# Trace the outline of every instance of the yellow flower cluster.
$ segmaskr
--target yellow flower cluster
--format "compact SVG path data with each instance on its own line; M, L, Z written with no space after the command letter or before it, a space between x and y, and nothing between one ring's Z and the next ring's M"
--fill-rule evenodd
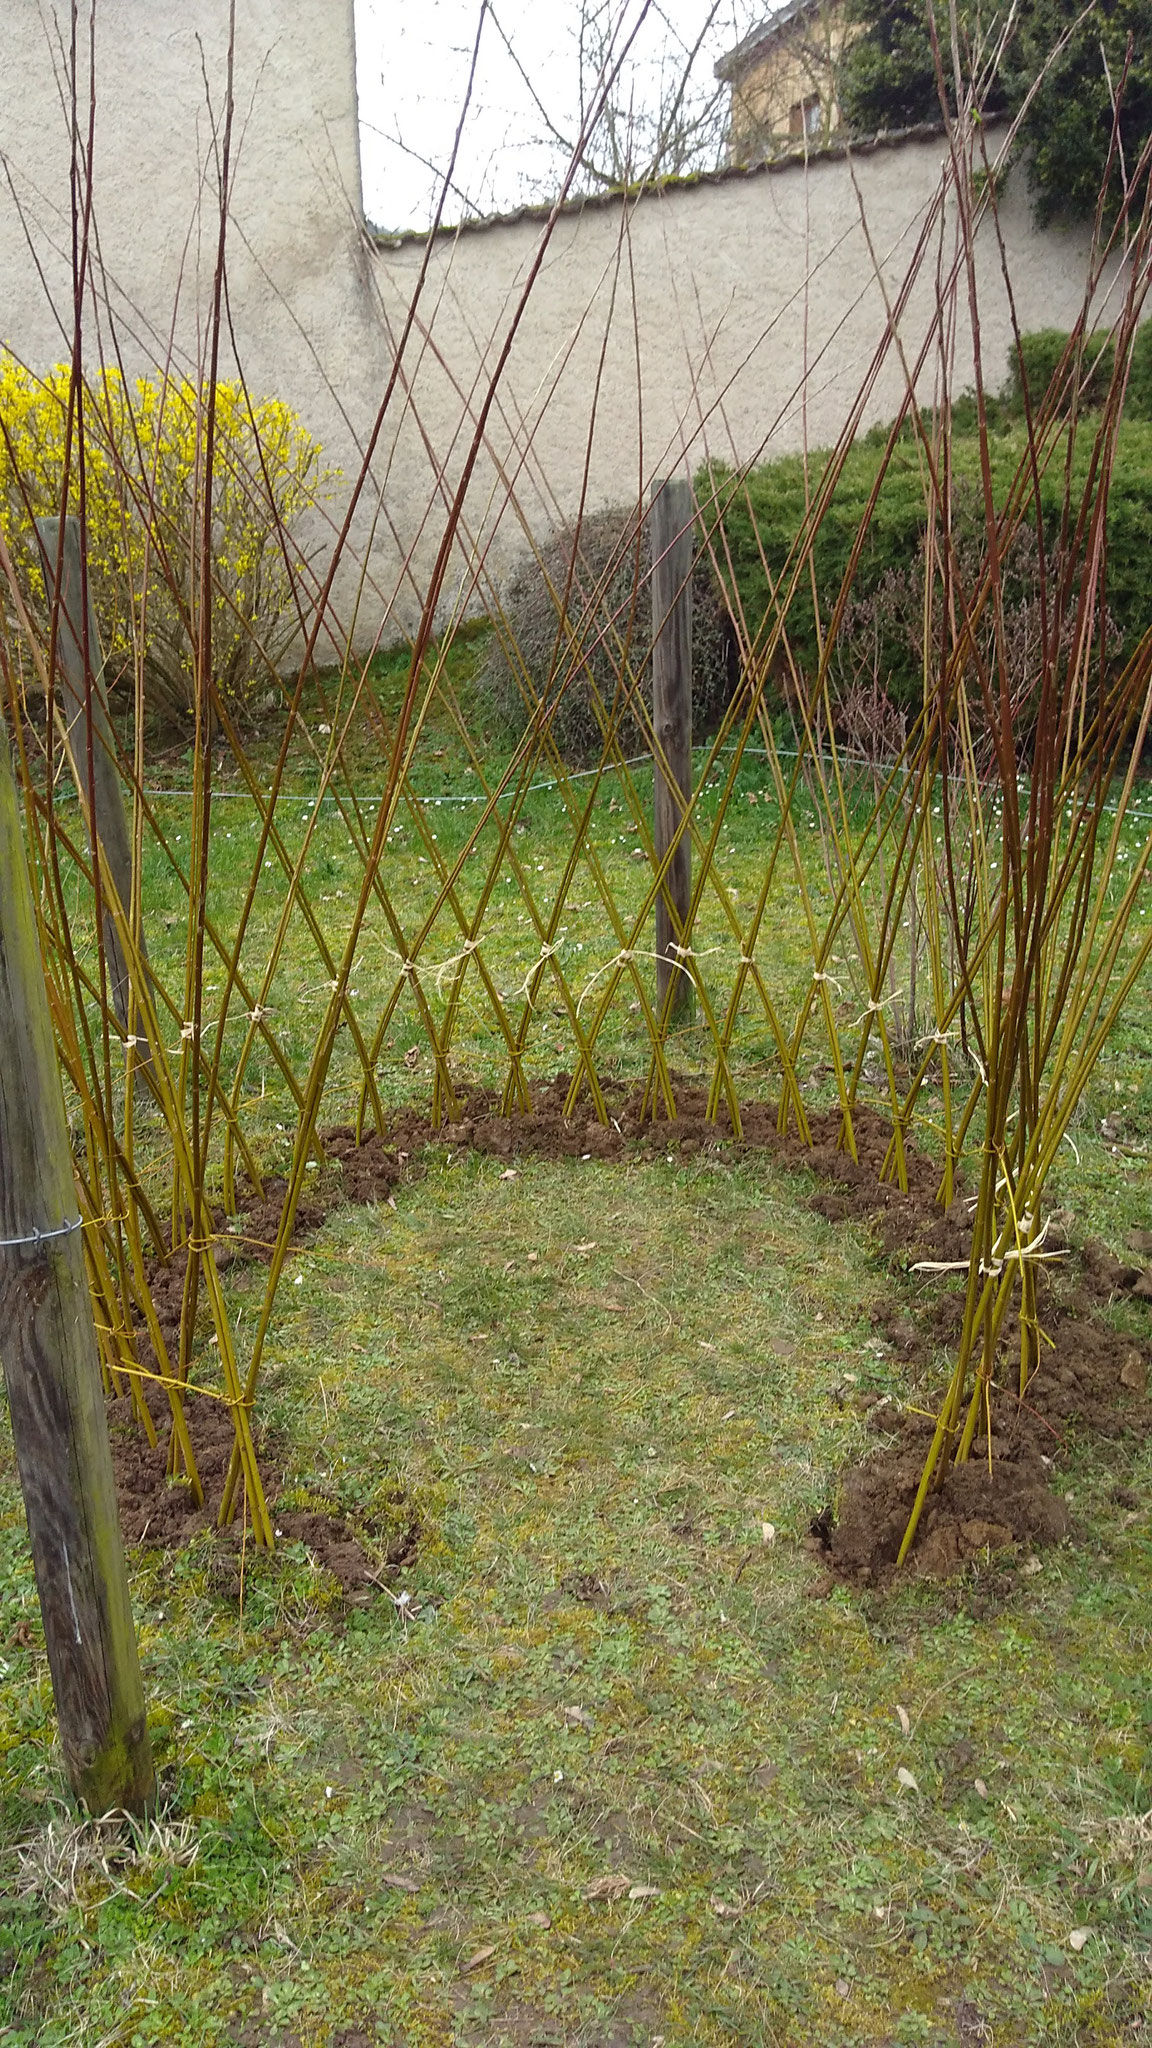
M0 355L0 523L26 604L42 616L44 597L32 520L64 510L83 518L89 576L110 682L143 676L146 704L160 716L192 709L206 622L211 626L211 675L222 697L239 706L271 688L296 633L293 581L302 565L292 533L324 495L333 475L322 467L320 449L290 408L277 399L254 400L238 380L206 387L178 377L128 382L113 368L80 382L65 364L38 378L6 352ZM210 591L207 604L201 589L205 530L209 541ZM212 452L210 499L206 489L210 421Z

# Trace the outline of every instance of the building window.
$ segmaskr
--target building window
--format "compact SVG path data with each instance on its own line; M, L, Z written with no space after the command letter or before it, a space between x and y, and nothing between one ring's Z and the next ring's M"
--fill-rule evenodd
M823 124L821 99L817 93L791 105L789 117L789 133L791 138L812 141L818 139L822 131Z

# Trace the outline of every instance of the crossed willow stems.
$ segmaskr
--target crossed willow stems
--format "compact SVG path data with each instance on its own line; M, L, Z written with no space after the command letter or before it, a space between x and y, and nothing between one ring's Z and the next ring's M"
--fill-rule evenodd
M36 605L0 532L3 681L35 877L42 956L76 1142L76 1178L106 1379L157 1441L148 1383L162 1387L172 1410L171 1471L204 1499L184 1399L202 1391L230 1405L236 1441L219 1519L243 1506L258 1544L273 1543L251 1428L258 1378L305 1177L324 1157L322 1117L351 1107L357 1136L384 1128L388 1034L404 1019L431 1056L433 1125L459 1115L461 1036L485 1042L505 1113L524 1108L561 1023L573 1073L565 1109L608 1120L603 1068L623 1044L645 1061L645 1112L674 1117L683 1059L707 1075L708 1112L741 1133L740 1079L765 1050L778 1078L780 1127L809 1140L810 1063L826 1068L849 1154L874 1049L892 1136L882 1175L907 1188L908 1148L919 1138L940 1157L939 1201L972 1212L961 1338L900 1557L905 1558L930 1489L992 1435L992 1398L1013 1314L1018 1327L1018 1399L1044 1364L1038 1273L1047 1260L1044 1186L1101 1053L1146 964L1152 936L1135 922L1152 839L1130 847L1135 780L1152 704L1152 628L1118 665L1106 633L1107 503L1133 338L1148 284L1148 214L1098 226L1083 311L1048 391L1028 394L1019 456L1007 491L993 491L987 400L977 374L983 541L976 564L956 546L949 422L958 307L979 337L976 229L1004 252L984 131L966 115L955 123L941 183L836 446L810 478L807 513L784 559L770 560L752 521L767 602L752 616L731 542L734 510L752 511L746 465L723 468L724 394L701 408L687 435L715 459L697 478L697 547L726 595L739 647L739 683L696 763L679 834L692 848L692 896L673 943L697 998L688 1034L654 998L652 927L675 846L655 856L645 764L624 753L629 729L657 760L639 627L652 605L637 512L606 570L585 562L577 533L564 583L549 585L556 634L546 677L522 657L489 554L495 513L521 520L525 482L548 500L534 426L511 416L501 375L552 227L487 374L460 396L462 461L435 467L428 517L436 562L420 580L414 542L390 588L366 556L355 578L354 616L340 621L333 596L357 508L372 510L379 436L394 411L423 432L410 356L438 353L420 276L379 416L324 563L301 563L288 533L276 530L297 603L302 655L290 682L266 664L284 722L269 771L212 673L212 469L216 344L225 314L226 157L212 346L202 378L204 455L192 518L197 575L182 589L194 703L186 845L145 776L143 655L137 646L134 713L116 762L131 808L132 886L121 894L93 827L92 772L61 715L56 671L60 608ZM924 483L921 703L895 756L862 768L838 738L835 658L889 464L910 444ZM268 1072L277 1104L294 1124L286 1194L254 1337L243 1360L215 1259L222 1222L264 1191ZM147 542L136 617L146 624L147 577L169 574L142 453L106 431L99 376L86 376L77 332L58 506L84 515L84 447L97 444ZM901 396L839 591L816 590L816 544L849 451L881 381L894 371ZM523 735L505 758L490 755L453 682L452 639L477 607L486 611L523 696ZM1043 632L1034 672L1017 674L1005 616L1005 561L1026 529L1037 537ZM378 600L385 625L415 589L419 614L400 703L385 702L356 617ZM1114 373L1100 410L1087 414L1079 394L1098 287L1123 237L1126 260L1113 295ZM429 725L455 733L470 770L465 822L449 852L428 783ZM726 870L725 829L757 763L763 841L751 904ZM599 732L599 758L578 774L556 740L556 708L570 688L586 691ZM543 781L563 820L559 873L542 881L518 842ZM316 892L329 806L357 877L338 931ZM166 979L145 937L161 881L184 909L183 971ZM252 830L250 855L224 854L215 748L225 742ZM178 1339L169 1344L155 1301L156 1275L176 1261L184 1277ZM393 835L410 828L430 885L422 905L399 875ZM127 1017L116 1015L104 936L109 921L130 977ZM639 871L603 839L606 794L643 855ZM306 983L324 996L322 1024L302 1050L295 1022ZM805 675L793 645L802 608L813 609L819 660ZM927 266L935 303L911 349L909 305ZM348 650L336 673L316 664L320 624ZM354 978L368 948L383 962L369 1008ZM794 751L770 712L783 690L793 706ZM920 1031L902 993L912 975L928 993ZM494 479L486 506L468 491L481 456ZM30 684L48 705L38 729L21 716ZM626 287L630 209L621 205L618 272ZM526 933L510 967L508 901ZM100 689L98 650L86 647L85 691ZM245 479L254 504L268 505L260 464ZM576 919L600 948L577 961ZM782 935L799 931L800 960L782 961ZM30 478L19 480L28 514L41 510Z

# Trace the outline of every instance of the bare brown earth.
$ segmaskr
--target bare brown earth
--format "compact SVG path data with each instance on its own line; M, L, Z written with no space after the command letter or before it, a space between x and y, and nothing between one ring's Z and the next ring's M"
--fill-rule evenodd
M867 1225L883 1247L894 1285L875 1318L878 1337L921 1378L929 1364L938 1367L925 1410L939 1398L963 1314L962 1276L925 1278L910 1271L919 1260L966 1262L972 1237L963 1196L940 1208L938 1165L905 1142L907 1193L879 1177L890 1152L891 1125L866 1107L854 1116L852 1157L838 1109L811 1117L812 1146L779 1131L776 1104L743 1102L737 1139L726 1105L711 1122L703 1089L676 1084L677 1118L646 1115L642 1089L616 1085L605 1089L610 1121L604 1126L585 1110L563 1117L571 1077L562 1073L538 1091L532 1111L502 1115L497 1095L477 1088L461 1093L459 1118L434 1129L425 1111L405 1110L360 1144L348 1126L322 1134L327 1163L319 1188L299 1209L293 1238L305 1240L336 1204L389 1200L431 1142L511 1160L519 1156L624 1160L701 1154L728 1159L756 1149L815 1176L810 1205L826 1219ZM1061 1461L1075 1438L1143 1438L1152 1426L1148 1389L1152 1346L1112 1329L1105 1313L1119 1295L1152 1300L1152 1274L1091 1243L1075 1254L1051 1231L1046 1246L1068 1255L1039 1273L1043 1360L1022 1401L1018 1398L1018 1324L1009 1319L989 1398L991 1439L984 1419L968 1465L950 1470L926 1504L910 1565L921 1574L946 1575L1011 1544L1032 1550L1075 1533L1060 1484ZM810 1543L828 1576L868 1585L890 1578L932 1436L931 1415L863 1395L876 1444L862 1462L841 1474L836 1505L814 1522ZM178 1543L213 1519L232 1442L231 1424L223 1404L193 1395L186 1406L209 1501L194 1511L186 1488L166 1482L167 1443L151 1453L123 1402L112 1409L124 1529L131 1541ZM276 1515L284 1535L307 1543L347 1590L377 1579L357 1534L340 1517ZM270 1257L281 1214L285 1183L270 1180L236 1225L220 1217L219 1264ZM167 1341L178 1334L184 1274L181 1254L153 1273L153 1296ZM274 1460L267 1484L275 1501Z
M175 1548L215 1526L234 1438L228 1407L208 1395L186 1395L184 1407L205 1499L198 1507L187 1483L167 1477L172 1422L167 1401L154 1395L150 1404L157 1428L158 1446L151 1448L126 1396L110 1404L109 1423L122 1526L127 1542L162 1548ZM416 1516L397 1513L385 1543L372 1540L381 1533L368 1525L355 1526L340 1514L282 1508L277 1505L282 1479L274 1442L259 1445L261 1474L276 1534L281 1540L303 1543L333 1576L346 1596L354 1597L388 1582L413 1557L421 1536ZM238 1596L240 1587L238 1552L243 1542L243 1527L237 1524L217 1534L218 1553L210 1565L214 1585L225 1595ZM398 1500L390 1505L399 1511L404 1505Z

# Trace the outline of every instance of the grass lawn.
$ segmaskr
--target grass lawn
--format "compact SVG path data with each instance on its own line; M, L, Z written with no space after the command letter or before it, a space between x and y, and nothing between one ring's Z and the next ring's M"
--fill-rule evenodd
M168 1799L162 1824L124 1861L72 1835L54 1743L51 1697L10 1450L3 1451L0 1676L4 1866L0 2040L44 2048L83 2044L636 2043L1126 2042L1144 2038L1150 2013L1147 1624L1152 1577L1149 1450L1080 1448L1065 1469L1082 1540L1026 1571L1002 1558L969 1582L815 1600L803 1535L864 1433L853 1395L868 1387L916 1397L873 1337L868 1310L893 1283L861 1234L814 1218L799 1178L759 1160L623 1166L452 1158L440 1147L394 1209L338 1210L289 1272L262 1413L287 1444L292 1503L328 1501L363 1516L401 1487L423 1519L423 1547L395 1592L348 1611L302 1549L248 1560L242 1610L213 1593L208 1540L178 1555L133 1554L146 1683ZM1119 1480L1141 1504L1126 1513L1110 1497Z

